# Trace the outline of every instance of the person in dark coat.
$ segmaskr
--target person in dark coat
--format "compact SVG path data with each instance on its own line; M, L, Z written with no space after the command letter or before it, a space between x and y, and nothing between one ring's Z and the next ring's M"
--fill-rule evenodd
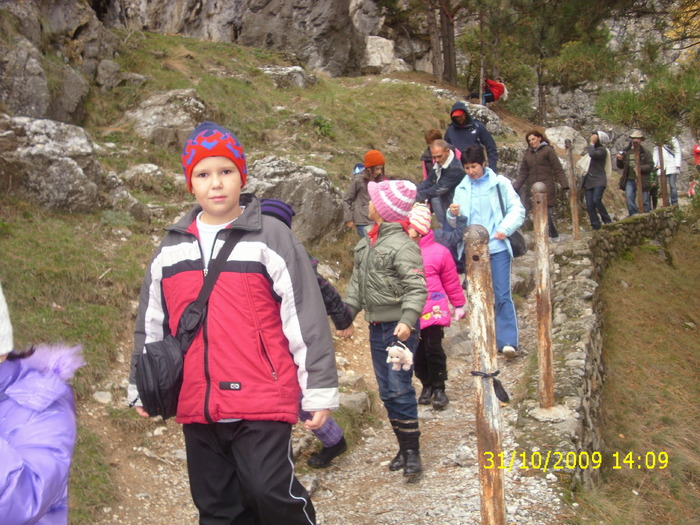
M547 198L549 237L556 240L559 236L554 220L554 209L556 205L556 190L555 181L558 180L562 190L569 190L569 185L562 166L556 153L545 136L540 132L534 129L527 132L526 137L527 148L524 154L518 177L513 184L514 189L520 193L520 188L525 187L525 194L521 194L521 200L529 210L531 187L537 182L543 182L547 189Z
M630 134L630 142L616 157L616 164L618 168L622 170L624 177L624 187L620 187L625 191L629 217L639 212L636 200L637 196L636 171L636 157L635 150L639 150L640 168L642 183L643 206L644 212L649 212L651 208L650 205L651 173L654 168L653 156L642 145L644 136L641 130L635 129Z
M447 129L444 136L444 140L462 152L471 145L477 144L486 148L488 160L488 165L492 170L496 171L497 167L498 157L497 148L494 140L484 124L472 117L469 113L465 102L459 101L452 106L450 113L452 122Z
M466 174L461 162L448 143L443 140L434 140L430 147L433 164L433 168L426 179L417 186L417 194L416 201L421 202L429 202L433 212L441 225L445 223L445 213L452 201L454 189L461 181Z
M585 192L587 210L592 228L596 230L601 229L601 219L604 224L609 224L611 219L602 200L607 184L608 177L611 173L611 161L610 154L605 145L609 139L607 134L602 131L597 131L591 134L588 149L588 158L589 162L588 169L584 176L582 185Z

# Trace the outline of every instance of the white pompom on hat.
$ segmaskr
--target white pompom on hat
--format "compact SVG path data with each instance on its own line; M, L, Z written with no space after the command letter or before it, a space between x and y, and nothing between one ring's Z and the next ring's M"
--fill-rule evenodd
M391 222L398 222L407 219L415 200L417 190L415 184L406 180L385 180L378 183L371 180L368 185L368 191L371 200L377 212L384 221Z

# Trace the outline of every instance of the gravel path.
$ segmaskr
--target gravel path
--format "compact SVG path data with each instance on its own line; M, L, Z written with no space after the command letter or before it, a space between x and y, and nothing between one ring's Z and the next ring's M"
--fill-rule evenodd
M397 451L396 440L388 424L364 429L361 441L326 469L313 471L300 477L311 493L320 525L372 525L471 524L481 522L474 407L474 380L470 373L471 351L466 332L467 322L463 321L447 332L445 347L448 351L449 380L447 391L451 401L446 410L439 412L420 404L421 446L424 474L418 483L405 483L401 472L390 472L386 467ZM162 422L135 421L125 424L108 420L105 406L92 402L80 408L80 421L103 436L111 463L115 470L114 480L121 498L112 507L101 509L96 525L119 524L169 525L197 523L197 512L191 502L184 459L184 447L180 426L172 421ZM561 490L554 475L517 469L504 473L507 515L507 522L526 525L561 523L568 509L560 502ZM351 341L337 341L338 353L349 362L344 368L364 375L368 388L376 390L367 345L366 329L358 318L356 334ZM508 453L518 447L516 406L504 406L501 411L502 449ZM520 308L521 348L536 351L535 317L531 303ZM520 357L512 361L499 358L500 377L505 388L511 395L524 368L524 359ZM295 440L314 444L309 435L300 429L295 429ZM121 377L126 377L126 363L123 363Z

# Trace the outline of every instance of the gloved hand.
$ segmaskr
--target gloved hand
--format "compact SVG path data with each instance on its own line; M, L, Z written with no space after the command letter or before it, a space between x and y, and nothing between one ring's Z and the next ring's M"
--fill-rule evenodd
M454 320L457 321L464 318L467 315L462 307L458 307L454 309Z

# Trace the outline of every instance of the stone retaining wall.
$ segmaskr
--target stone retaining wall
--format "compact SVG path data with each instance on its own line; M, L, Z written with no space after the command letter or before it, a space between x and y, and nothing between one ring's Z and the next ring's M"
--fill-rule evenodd
M631 247L648 242L654 242L664 245L670 241L676 232L681 219L681 212L674 206L639 215L605 226L599 231L584 235L582 240L552 245L552 345L554 358L555 408L540 410L537 395L538 372L536 363L528 381L528 397L520 405L518 423L523 435L523 444L532 446L537 443L543 456L546 450L560 452L564 459L569 452L569 465L557 471L553 469L554 457L550 463L550 472L557 476L570 478L572 488L591 487L599 478L601 470L593 468L593 452L603 452L602 461L605 466L610 459L606 454L599 427L601 416L602 390L604 378L602 327L602 305L597 291L600 280L607 266ZM575 462L590 462L589 468L571 468Z

